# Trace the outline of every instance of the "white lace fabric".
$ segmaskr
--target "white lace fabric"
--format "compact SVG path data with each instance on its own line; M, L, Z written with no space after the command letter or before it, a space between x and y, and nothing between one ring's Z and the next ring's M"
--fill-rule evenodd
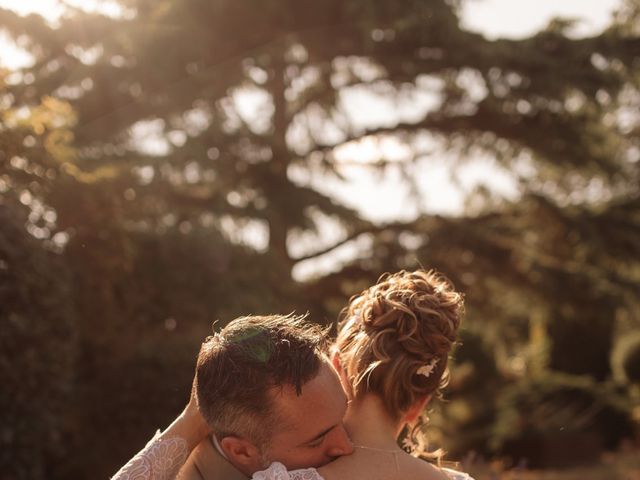
M288 471L284 465L278 462L274 462L265 470L260 471L253 474L252 480L324 480L324 479L315 468L303 469Z
M472 477L465 473L450 469L446 468L443 468L444 473L452 480L474 480Z
M187 442L183 438L177 437L162 439L154 437L147 445L115 474L111 480L173 480L181 467L185 462L188 456Z
M288 471L284 465L278 462L274 462L265 470L254 473L251 480L324 480L315 468ZM448 477L452 480L474 480L468 474L453 470L444 468L443 470Z
M175 437L161 439L156 436L135 456L114 475L111 480L174 480L188 456L187 442L183 438ZM267 469L254 473L251 480L325 480L315 468L301 469L288 471L282 463L274 462ZM464 473L449 469L442 469L451 480L474 480L470 476Z

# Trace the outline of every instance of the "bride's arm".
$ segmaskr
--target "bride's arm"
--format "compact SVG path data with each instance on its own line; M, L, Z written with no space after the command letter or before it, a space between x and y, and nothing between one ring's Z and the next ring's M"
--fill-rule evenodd
M197 444L211 432L198 409L195 394L195 379L194 381L189 402L184 410L171 424L167 429L157 435L137 454L114 475L111 480L171 480L175 478L178 471Z

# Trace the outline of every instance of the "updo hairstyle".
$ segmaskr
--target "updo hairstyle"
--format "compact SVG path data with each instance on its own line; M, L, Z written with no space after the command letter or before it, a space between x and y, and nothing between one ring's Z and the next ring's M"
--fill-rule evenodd
M464 308L463 297L446 278L434 271L417 270L413 272L401 271L394 274L384 274L375 285L352 297L347 307L341 312L337 339L335 345L344 372L353 389L352 396L356 399L367 393L376 394L382 399L388 414L396 421L418 400L436 392L448 383L448 356L455 342Z

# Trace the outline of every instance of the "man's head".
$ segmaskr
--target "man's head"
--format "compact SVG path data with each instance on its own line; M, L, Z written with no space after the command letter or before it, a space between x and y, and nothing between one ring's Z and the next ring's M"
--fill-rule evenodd
M327 333L319 327L306 323L302 317L273 315L241 317L228 324L220 333L208 338L202 346L197 363L197 394L200 410L220 441L223 449L233 463L245 473L250 474L266 466L272 461L280 461L290 469L323 465L338 456L351 453L352 447L342 425L342 419L346 410L346 398L336 374L325 357Z

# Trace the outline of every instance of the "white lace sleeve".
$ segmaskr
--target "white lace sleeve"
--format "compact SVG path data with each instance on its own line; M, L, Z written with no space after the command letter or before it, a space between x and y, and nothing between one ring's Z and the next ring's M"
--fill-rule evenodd
M472 477L465 473L450 469L446 468L441 469L444 471L451 480L474 480Z
M313 468L288 471L284 465L278 462L274 462L265 470L254 473L251 480L324 480L322 476Z
M180 468L185 462L188 456L187 442L183 438L177 437L162 439L154 437L147 445L115 474L111 480L173 480L176 476Z

